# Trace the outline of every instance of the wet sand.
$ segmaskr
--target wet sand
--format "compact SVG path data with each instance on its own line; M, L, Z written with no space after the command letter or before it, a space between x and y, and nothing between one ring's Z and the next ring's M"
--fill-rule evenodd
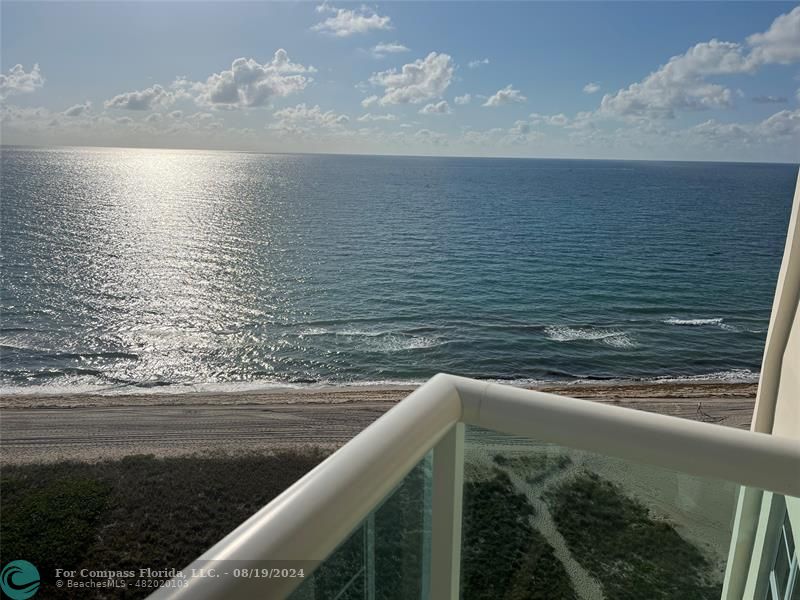
M91 461L120 458L134 454L169 456L211 453L237 454L316 446L331 449L341 446L411 392L413 387L342 387L332 388L275 389L245 392L164 394L8 396L0 398L0 464L18 464L66 460ZM632 408L747 429L751 418L756 390L756 384L706 383L622 384L551 386L536 389Z

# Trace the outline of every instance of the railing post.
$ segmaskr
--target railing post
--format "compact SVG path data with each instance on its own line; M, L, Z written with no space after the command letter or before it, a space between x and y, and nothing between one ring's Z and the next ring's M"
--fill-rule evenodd
M373 510L367 518L364 526L365 534L365 596L366 600L375 600L375 579L376 575L375 554L375 513Z
M432 515L430 592L429 598L439 600L459 600L461 542L461 531L464 457L464 424L456 423L434 448L433 457L432 488Z

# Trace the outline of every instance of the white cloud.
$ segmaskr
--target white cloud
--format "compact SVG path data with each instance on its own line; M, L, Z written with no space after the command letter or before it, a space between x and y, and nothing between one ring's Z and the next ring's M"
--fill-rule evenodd
M800 108L793 110L783 110L770 116L755 127L756 134L760 136L772 139L778 138L793 139L800 139Z
M224 129L224 123L209 112L204 112L200 111L195 113L186 115L181 111L172 111L167 115L174 121L165 133L188 132L213 131L218 131Z
M432 131L428 129L424 128L419 130L413 134L413 138L417 141L425 144L440 145L447 145L448 139L446 135L441 133Z
M600 91L601 87L598 83L594 82L588 82L583 88L583 92L587 94L593 94Z
M380 99L377 95L372 95L362 100L361 103L362 107L367 108L376 104L377 104Z
M77 104L63 111L63 115L67 117L78 117L84 115L90 111L91 107L91 101L87 101L82 104Z
M740 44L715 40L696 44L685 53L674 57L642 80L612 94L606 94L601 101L601 111L611 116L626 117L673 118L677 112L732 107L734 93L725 86L709 82L708 77L741 74L752 74L761 66L768 64L789 64L800 60L800 6L789 13L776 18L766 32L750 35L747 40L750 51Z
M758 64L790 64L800 61L800 5L788 13L777 17L766 32L753 34L747 38L747 42L751 49L749 60Z
M388 113L384 114L379 114L367 113L356 119L360 122L383 121L393 121L397 120L397 116L393 114Z
M145 122L152 124L160 123L163 119L163 115L160 113L150 113L145 120Z
M473 60L468 63L468 67L471 69L474 69L479 67L483 65L487 65L491 63L490 62L488 58L485 58L481 59Z
M733 102L733 92L724 86L710 83L706 80L706 76L742 73L751 70L741 52L741 48L738 44L713 40L695 45L684 54L674 57L643 80L613 94L606 94L601 101L601 111L615 116L632 117L673 118L677 110L697 110L730 107Z
M348 9L336 8L324 2L316 8L317 12L324 13L332 13L332 16L313 26L312 30L331 34L337 37L347 37L355 34L364 33L374 30L386 30L391 29L391 19L387 16L381 16L367 7L363 5L357 9Z
M472 95L468 93L461 96L456 96L454 99L455 104L460 105L465 105L470 103L472 99Z
M419 114L434 115L442 115L449 114L452 112L448 103L444 100L440 101L441 102L427 104L426 106L419 110Z
M0 99L4 99L11 95L25 93L30 93L43 86L45 81L41 74L39 65L36 63L28 73L20 63L9 69L7 74L0 73Z
M42 107L30 108L25 108L4 103L0 104L0 120L4 125L15 126L20 126L24 124L41 124L52 119L53 116L48 109Z
M279 120L269 128L292 132L306 132L313 129L322 129L333 130L340 129L349 122L349 116L342 114L338 114L331 110L323 112L319 105L308 107L304 102L293 107L288 107L275 112L274 117Z
M373 47L371 51L376 58L382 58L389 54L405 53L411 50L407 47L397 42L392 42L390 43L380 43Z
M597 126L594 112L590 111L580 111L572 119L568 119L568 122L564 124L564 127L575 130L592 130L597 129Z
M158 106L165 106L173 102L173 95L160 85L156 84L151 87L141 91L136 91L120 94L105 102L105 107L129 110L150 110Z
M495 107L515 103L522 103L527 101L527 97L522 94L519 90L513 88L511 84L499 90L493 95L487 99L483 106L488 107Z
M436 98L441 97L452 81L454 69L450 55L432 52L426 57L404 65L399 72L394 69L373 74L370 78L370 83L384 87L384 94L379 100L380 105L401 104L411 103L416 104Z
M545 115L537 113L532 113L530 116L531 121L534 125L543 123L549 125L562 127L568 125L570 121L568 117L562 113L551 115Z
M268 106L274 98L285 97L304 89L314 80L307 74L317 72L314 67L291 62L285 50L280 49L275 52L272 61L262 64L253 59L239 58L233 61L230 69L211 75L204 83L193 83L182 80L176 81L176 86L195 96L199 104L220 108L239 108Z
M733 145L738 147L750 144L770 144L791 142L800 138L800 109L794 110L783 110L755 124L731 123L722 123L712 119L690 128L688 132L691 136L713 143L718 146Z

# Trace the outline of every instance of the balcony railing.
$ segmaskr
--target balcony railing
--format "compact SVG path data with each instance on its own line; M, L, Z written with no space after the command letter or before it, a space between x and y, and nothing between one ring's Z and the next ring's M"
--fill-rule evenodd
M447 375L435 376L197 559L152 596L156 598L224 599L237 598L335 598L417 597L437 600L458 598L465 585L479 585L473 574L463 581L462 548L469 561L482 560L470 539L462 540L463 506L467 491L501 471L536 489L537 484L576 464L607 476L611 485L591 474L587 484L615 494L614 477L639 478L638 491L685 520L686 532L699 528L725 549L718 572L739 568L734 564L725 565L736 490L739 486L800 498L800 443L796 440ZM592 569L594 547L568 535L591 535L570 527L570 511L558 509L552 492L581 494L562 485L528 500L541 505L537 518L552 521L569 534L552 533L549 542L560 561L568 554L584 553L567 575L573 584L597 586L598 571ZM731 499L722 501L731 518L716 508L703 508L699 499L711 492ZM671 478L669 498L664 498L664 473ZM380 592L391 585L393 594Z

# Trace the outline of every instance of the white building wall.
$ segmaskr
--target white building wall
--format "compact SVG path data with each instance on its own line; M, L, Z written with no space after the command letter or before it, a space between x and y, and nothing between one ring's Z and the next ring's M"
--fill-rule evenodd
M798 178L788 230L785 249L775 294L751 430L794 438L800 442L800 179ZM785 514L789 516L796 541L800 542L800 499L783 497L753 489L742 488L739 498L722 597L726 600L763 600L767 597L768 573L774 559L779 529ZM800 479L800 464L797 475Z

